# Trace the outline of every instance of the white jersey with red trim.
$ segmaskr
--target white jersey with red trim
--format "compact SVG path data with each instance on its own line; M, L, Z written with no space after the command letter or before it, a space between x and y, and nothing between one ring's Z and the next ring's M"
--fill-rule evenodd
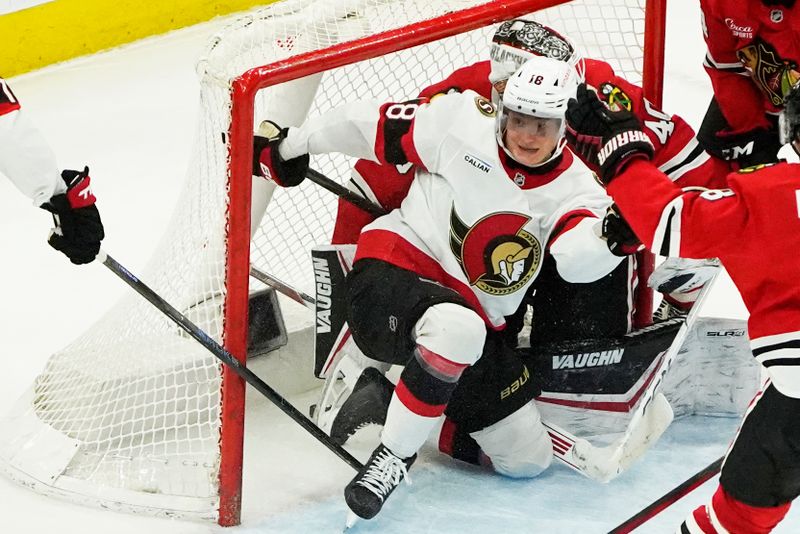
M391 165L415 164L418 171L400 207L364 227L359 240L355 259L375 258L412 271L431 281L456 290L493 328L504 326L504 317L516 311L528 287L539 272L545 246L556 259L561 276L572 282L591 282L610 272L622 259L612 255L599 235L599 223L611 201L587 167L568 151L546 172L533 172L510 159L495 141L495 106L473 91L436 98L378 105L371 102L358 102L341 107L291 130L279 149L284 159L307 153L339 152Z
M21 109L20 104L4 79L0 78L0 172L8 177L20 191L32 199L37 206L47 201L54 195L66 192L66 186L61 178L53 152L39 132L27 119Z

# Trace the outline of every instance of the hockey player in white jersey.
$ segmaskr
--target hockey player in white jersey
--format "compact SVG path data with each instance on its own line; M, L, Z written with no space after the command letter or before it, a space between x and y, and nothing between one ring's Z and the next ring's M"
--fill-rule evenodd
M376 515L416 458L416 453L440 421L463 372L476 363L483 352L487 329L502 330L506 316L516 311L527 288L539 272L545 247L555 257L561 276L573 282L592 281L611 271L622 259L610 252L598 228L610 202L587 168L565 148L563 113L579 82L577 71L566 62L540 57L531 59L510 79L499 108L473 91L399 103L354 102L307 121L300 128L278 129L270 137L254 136L254 171L284 186L297 185L303 178L311 154L337 152L394 165L414 163L417 175L400 207L366 226L359 237L353 271L348 276L348 320L356 345L371 359L405 366L391 399L379 447L344 491L347 504L356 515L369 519ZM475 380L474 388L489 387L505 401L491 413L492 420L471 434L495 470L516 477L535 476L549 466L553 448L532 399L534 393L528 370L520 364L518 375L487 384Z
M59 172L52 151L36 128L29 122L18 101L5 80L0 77L0 172L8 177L17 188L33 200L34 204L52 213L56 226L48 240L49 245L63 253L75 264L84 264L93 261L99 251L104 232L99 213L95 205L95 198L91 191L88 167L81 171L66 170Z

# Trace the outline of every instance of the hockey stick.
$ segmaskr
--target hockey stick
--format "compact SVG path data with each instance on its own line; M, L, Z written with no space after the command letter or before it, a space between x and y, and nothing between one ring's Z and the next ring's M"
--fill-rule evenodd
M721 457L701 470L681 484L658 499L636 514L613 529L607 534L628 534L641 525L694 490L699 487L719 473L724 457Z
M315 312L315 299L309 295L298 289L294 288L269 274L256 268L251 265L250 270L250 276L281 293L289 298Z
M252 386L331 451L357 471L364 466L347 451L333 441L308 418L208 335L134 275L105 252L101 250L97 258L109 269L155 307L163 313L226 365L240 377Z
M316 170L309 168L306 172L305 176L318 185L331 192L370 214L378 217L388 213L385 209L380 206L345 187Z
M377 217L384 215L388 212L380 206L368 199L354 192L318 171L309 167L305 173L305 177L325 189L368 213ZM262 121L259 126L258 133L264 136L269 136L275 127L270 121Z
M554 458L587 477L606 482L621 472L645 451L650 444L661 435L672 420L671 408L663 395L655 395L654 400L643 415L636 423L632 420L624 436L617 443L604 447L596 447L584 439L578 437L551 421L543 421L553 442ZM251 266L251 276L272 287L279 292L313 310L315 305L314 298L266 273ZM613 474L605 474L608 469L607 465L617 446L627 438L625 449L632 452L627 453L625 462L615 468ZM655 379L657 371L666 372L663 356L661 362L653 374ZM583 461L576 457L576 451L580 451L587 459ZM643 401L638 404L641 411ZM652 380L648 387L653 387ZM682 337L678 342L682 345Z
M608 482L622 472L644 453L647 449L666 429L672 419L672 411L667 400L659 391L665 375L676 358L687 336L693 325L717 275L715 275L703 288L683 324L677 332L673 341L654 371L652 378L641 398L624 434L614 442L604 447L598 447L581 438L577 438L557 426L545 422L553 441L555 457L570 467L590 478L603 482Z
M664 375L676 356L690 326L688 317L674 340L669 352L664 356L653 374L653 378L638 405L625 433L620 439L606 447L597 447L551 422L544 421L553 442L554 455L558 460L587 477L606 482L618 475L643 453L666 429L672 420L672 411L664 396L656 394ZM310 170L307 175L317 184L374 214L386 213L380 207L316 171ZM299 303L297 290L263 273L263 280L250 271L252 275ZM314 300L309 297L300 303L312 308ZM693 309L699 309L702 293ZM711 286L709 282L704 290ZM695 315L691 315L692 323Z

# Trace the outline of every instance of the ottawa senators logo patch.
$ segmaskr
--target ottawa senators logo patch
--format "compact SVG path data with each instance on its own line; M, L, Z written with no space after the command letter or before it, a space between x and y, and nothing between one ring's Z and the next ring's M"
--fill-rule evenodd
M542 257L542 247L537 238L523 228L531 218L515 213L501 212L487 215L470 227L463 222L453 206L450 218L450 246L470 284L490 295L501 296L511 294L524 287L539 269Z
M480 96L475 97L475 102L476 106L480 112L484 115L488 117L494 117L496 113L496 109L494 105L488 100Z
M630 111L632 110L632 100L621 88L611 83L606 82L601 84L597 92L599 99L604 102L611 111L619 111L623 110Z

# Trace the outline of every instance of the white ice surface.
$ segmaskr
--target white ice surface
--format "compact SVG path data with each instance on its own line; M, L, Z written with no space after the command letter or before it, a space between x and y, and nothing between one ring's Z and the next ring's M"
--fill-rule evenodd
M177 202L193 139L198 88L193 66L208 36L221 24L217 21L11 79L12 86L29 114L48 137L62 167L77 168L89 163L107 232L104 248L134 272L140 271L149 258ZM413 486L400 488L378 520L357 525L353 532L486 532L603 533L722 454L735 429L736 420L692 418L676 422L643 461L607 487L592 483L559 466L535 481L509 481L428 453L412 471ZM1 343L0 407L9 405L28 387L50 354L74 339L128 290L101 266L75 267L44 244L50 225L49 215L35 208L6 181L0 179L0 323ZM352 475L350 469L256 395L251 394L247 442L243 526L226 531L243 533L340 532L345 516L340 490ZM0 533L133 533L166 534L220 532L217 526L104 512L39 496L0 477ZM704 51L696 2L670 2L665 107L698 126L711 92L701 65ZM710 482L636 532L669 533L691 509L708 498L714 487ZM744 318L745 310L728 279L717 285L703 315ZM776 532L800 532L800 516L791 516Z

